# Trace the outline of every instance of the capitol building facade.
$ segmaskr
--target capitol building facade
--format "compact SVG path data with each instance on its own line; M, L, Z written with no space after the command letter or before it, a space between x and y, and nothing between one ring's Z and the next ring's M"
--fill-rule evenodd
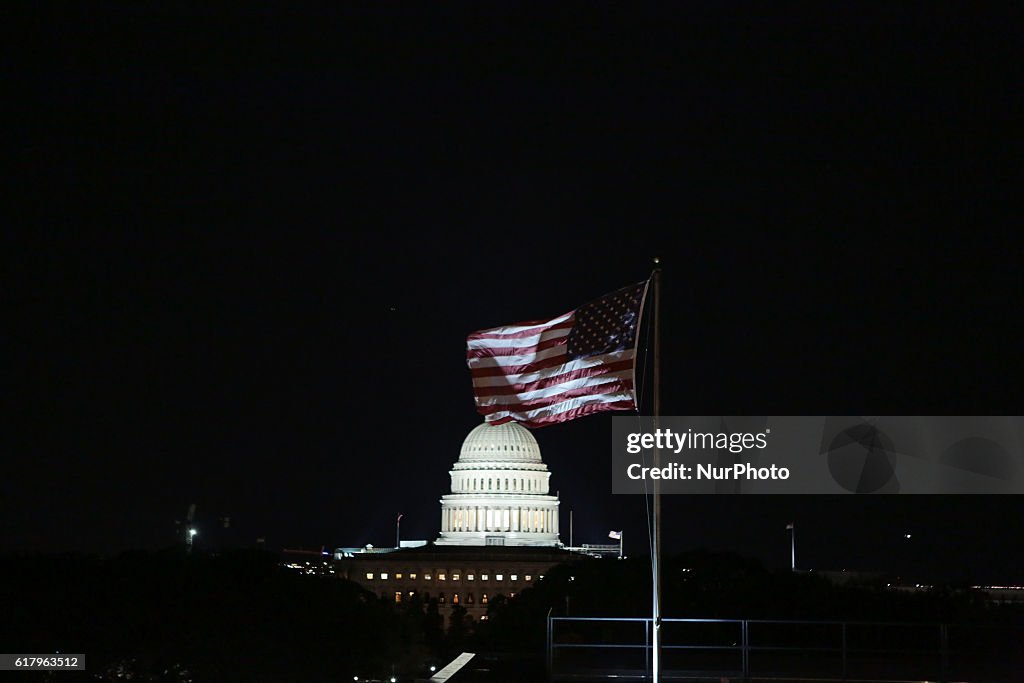
M488 604L498 594L510 598L542 578L555 565L586 559L564 548L559 539L559 497L548 494L550 473L542 460L539 446L529 430L514 422L495 426L484 423L474 428L464 440L458 458L451 470L451 493L442 496L440 534L434 542L403 542L401 548L351 548L335 550L335 573L363 586L381 597L399 603L417 598L423 601L436 601L439 606L460 605L471 619L486 619Z
M473 429L463 443L458 460L451 471L451 493L441 498L441 531L435 545L480 546L559 546L559 499L549 494L550 472L542 461L539 446L529 430L514 422L494 426L484 423Z

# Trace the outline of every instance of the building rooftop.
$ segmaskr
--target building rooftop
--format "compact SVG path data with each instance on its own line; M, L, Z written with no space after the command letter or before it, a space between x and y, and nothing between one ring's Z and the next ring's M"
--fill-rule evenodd
M375 562L388 561L459 559L506 561L530 561L559 562L578 559L585 556L555 547L505 546L455 546L428 545L420 547L395 549L389 552L356 553L343 559L347 560L370 559Z

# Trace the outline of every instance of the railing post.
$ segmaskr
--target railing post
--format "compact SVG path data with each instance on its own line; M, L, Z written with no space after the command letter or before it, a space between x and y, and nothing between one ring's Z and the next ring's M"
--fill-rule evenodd
M743 619L741 629L742 666L742 675L745 682L750 681L749 648L749 621Z
M644 619L645 629L645 647L644 651L645 671L645 676L644 680L650 680L651 676L651 655L650 632L651 620L646 618Z
M841 660L842 674L841 678L844 683L847 679L847 626L846 622L842 622L841 627Z
M546 665L548 681L552 681L553 677L553 630L552 609L550 607L547 615L546 654Z
M948 673L948 657L949 653L948 642L948 624L940 624L940 675L939 677L940 683L947 683Z

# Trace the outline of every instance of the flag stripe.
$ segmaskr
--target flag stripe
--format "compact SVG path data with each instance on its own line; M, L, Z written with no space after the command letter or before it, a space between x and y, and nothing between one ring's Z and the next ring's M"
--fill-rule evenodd
M533 398L507 397L493 397L489 399L477 401L478 411L485 415L505 411L511 406L516 406L523 409L533 409L556 404L575 397L613 393L630 392L633 388L632 378L618 378L612 377L607 382L595 383L585 380L583 384L565 389L556 393L532 392L538 394Z
M527 383L534 382L566 372L599 366L603 364L627 360L631 362L635 355L633 349L622 350L588 358L564 362L559 359L549 359L537 364L521 366L520 372L514 372L512 368L504 368L509 372L502 372L500 368L472 368L473 386L498 386L509 382L518 383Z
M597 386L604 386L614 382L629 381L632 385L632 370L627 370L616 373L609 373L600 376L579 378L542 388L510 394L501 394L486 396L477 395L476 400L477 406L488 405L506 405L516 403L517 401L525 403L529 401L561 394L582 387L590 385Z
M586 386L605 387L613 382L623 382L628 381L633 384L633 373L628 371L619 373L612 373L598 377L585 377L530 391L521 391L515 394L499 394L487 396L476 396L476 405L497 405L514 403L517 399L523 403L532 400L554 396Z
M548 369L562 367L565 363L565 356L556 356L545 360L532 363L527 363L517 366L509 366L504 368L500 366L484 367L475 367L471 362L470 366L473 378L486 377L502 377L527 373L537 372Z
M563 375L567 379L572 379L576 376L584 377L601 374L605 372L615 372L633 367L633 350L602 354L577 360L571 360L559 366L533 372L505 375L487 375L480 377L473 371L473 385L478 393L487 391L486 387L520 386L527 387L552 380L557 384Z
M501 411L490 414L503 418L506 414L513 415L518 422L528 421L535 422L549 418L557 414L585 408L589 405L598 405L602 403L633 402L633 391L624 391L620 393L591 395L587 396L573 396L562 401L529 411Z
M476 396L510 395L543 388L560 384L571 380L588 377L604 376L626 370L632 373L633 363L632 358L603 364L592 365L567 372L559 372L564 366L539 372L505 378L493 377L473 379ZM511 383L512 377L529 378L537 378L532 381L517 383Z
M467 341L467 348L472 349L489 348L512 347L518 346L527 347L537 343L543 338L553 338L557 336L568 336L573 324L572 319L563 323L546 328L539 332L523 336L491 338L487 339L471 339Z
M565 345L540 350L534 354L524 354L509 356L493 357L471 358L467 360L471 368L503 367L522 367L528 365L532 362L545 360L558 357L564 358L567 356Z
M543 329L548 328L571 319L575 311L571 311L548 321L533 321L517 323L509 326L501 326L473 333L468 336L468 340L512 338L529 336L540 333Z
M632 382L615 382L607 388L584 387L551 397L517 404L513 412L508 405L479 406L478 411L486 417L508 413L515 413L519 417L554 406L562 408L557 412L564 411L569 403L574 400L592 398L597 399L591 403L605 403L611 400L619 400L624 397L632 401ZM568 407L582 404L587 401L581 401ZM609 396L616 397L610 400Z
M566 345L568 341L568 330L559 330L555 336L546 337L542 335L536 338L538 342L531 346L499 346L484 348L468 348L467 353L467 359L494 357L508 357L535 353L553 347Z
M634 410L636 406L634 400L630 399L601 403L589 403L541 417L521 419L516 420L528 428L536 428L559 423L600 412L624 410ZM513 417L509 419L517 419Z

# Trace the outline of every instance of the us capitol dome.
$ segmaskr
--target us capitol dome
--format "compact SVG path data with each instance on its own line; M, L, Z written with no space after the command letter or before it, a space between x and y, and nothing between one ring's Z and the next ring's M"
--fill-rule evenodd
M549 495L550 473L542 460L538 444L529 430L514 422L493 426L485 422L474 428L463 442L458 460L451 471L451 493L441 498L441 534L434 544L456 546L536 546L561 547L558 532L559 498Z

